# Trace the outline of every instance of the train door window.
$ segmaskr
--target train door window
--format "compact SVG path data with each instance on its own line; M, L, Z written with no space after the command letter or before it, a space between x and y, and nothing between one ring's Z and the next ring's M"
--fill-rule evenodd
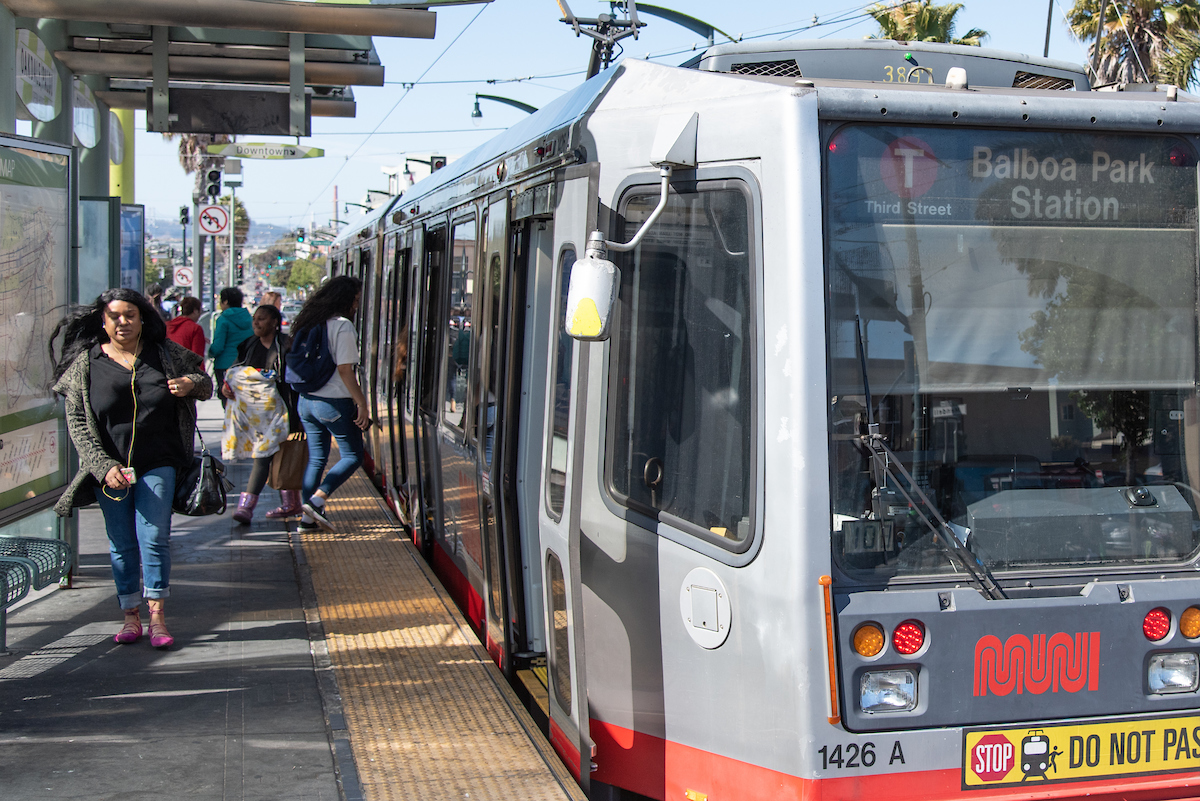
M546 497L550 513L556 520L561 518L564 506L568 431L570 404L573 341L567 333L565 321L567 298L571 270L576 260L576 251L572 248L565 248L559 256L557 273L558 289L554 335L552 401L549 451L546 463L548 467L546 472L547 488Z
M623 264L618 339L610 392L610 437L607 458L611 489L620 502L736 552L749 547L755 487L753 346L755 326L750 194L743 182L731 180L685 185L671 195L666 210ZM634 189L622 205L626 239L641 227L659 202L658 188Z
M487 384L485 399L484 436L485 462L489 470L493 467L497 406L501 389L499 385L500 365L503 353L501 340L503 273L502 257L499 252L493 252L490 256L488 264L488 280L490 285L489 300L489 316Z
M551 674L551 683L560 707L569 713L572 707L572 690L570 656L570 640L569 619L567 605L567 587L564 574L559 558L552 552L547 552L547 587L549 595L550 613L550 624L552 631L552 649L549 662Z
M445 393L443 401L443 418L448 424L460 429L465 426L471 349L476 235L476 220L470 219L454 225L451 242L449 285L449 314L446 323L446 348L443 371Z
M436 412L440 394L438 376L438 370L442 360L438 345L443 318L439 313L441 307L438 300L442 295L442 287L444 268L446 233L444 226L427 231L425 238L425 251L426 267L421 296L427 300L423 317L424 326L421 344L420 405L422 411L432 414Z

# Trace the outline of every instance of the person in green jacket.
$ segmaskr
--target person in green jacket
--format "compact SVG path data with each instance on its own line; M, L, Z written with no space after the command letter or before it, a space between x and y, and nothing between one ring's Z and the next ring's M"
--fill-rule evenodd
M209 356L213 359L214 385L221 396L223 409L227 401L224 394L220 392L226 370L237 361L237 347L253 334L251 314L243 307L243 293L237 287L228 287L221 290L219 297L219 307L221 312L214 323L212 342L209 348Z

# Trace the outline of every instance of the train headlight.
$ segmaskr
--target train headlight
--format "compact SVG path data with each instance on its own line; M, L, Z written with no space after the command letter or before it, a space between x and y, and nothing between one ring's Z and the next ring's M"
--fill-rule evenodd
M875 671L862 674L860 684L860 706L863 712L869 713L912 711L917 706L917 692L916 671L909 669L901 670Z
M1150 691L1155 694L1185 693L1195 691L1200 684L1200 664L1196 653L1190 652L1153 654L1149 662L1147 678Z

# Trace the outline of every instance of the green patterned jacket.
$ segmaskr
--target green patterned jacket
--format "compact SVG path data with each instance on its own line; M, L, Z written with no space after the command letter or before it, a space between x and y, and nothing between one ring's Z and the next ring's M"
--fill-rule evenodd
M68 432L79 457L80 469L54 507L59 516L69 517L73 509L95 502L94 488L102 483L110 469L121 464L105 451L100 435L98 422L89 402L90 378L89 351L84 351L72 363L52 389L64 397ZM191 393L178 404L178 417L182 441L187 446L194 442L196 419L195 400L206 400L212 396L213 381L204 371L202 357L168 339L164 344L171 364L165 364L169 376L190 378L195 385Z

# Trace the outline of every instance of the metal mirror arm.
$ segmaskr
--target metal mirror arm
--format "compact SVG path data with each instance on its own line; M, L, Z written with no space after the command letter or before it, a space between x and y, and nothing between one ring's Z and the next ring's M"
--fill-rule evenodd
M588 250L599 250L602 257L605 249L621 252L626 252L634 249L665 210L668 203L669 193L669 185L673 170L670 165L664 164L660 166L661 192L659 203L634 236L629 242L624 244L605 240L601 231L595 231L589 236Z
M917 515L956 563L971 575L984 597L990 600L1000 600L1008 597L981 560L962 543L893 451L884 444L882 436L878 432L878 424L871 424L867 435L860 438L876 467L894 477L898 474L902 481L897 481L897 489L912 506ZM932 516L932 520L922 510L922 505ZM912 490L912 495L904 487L906 482Z

